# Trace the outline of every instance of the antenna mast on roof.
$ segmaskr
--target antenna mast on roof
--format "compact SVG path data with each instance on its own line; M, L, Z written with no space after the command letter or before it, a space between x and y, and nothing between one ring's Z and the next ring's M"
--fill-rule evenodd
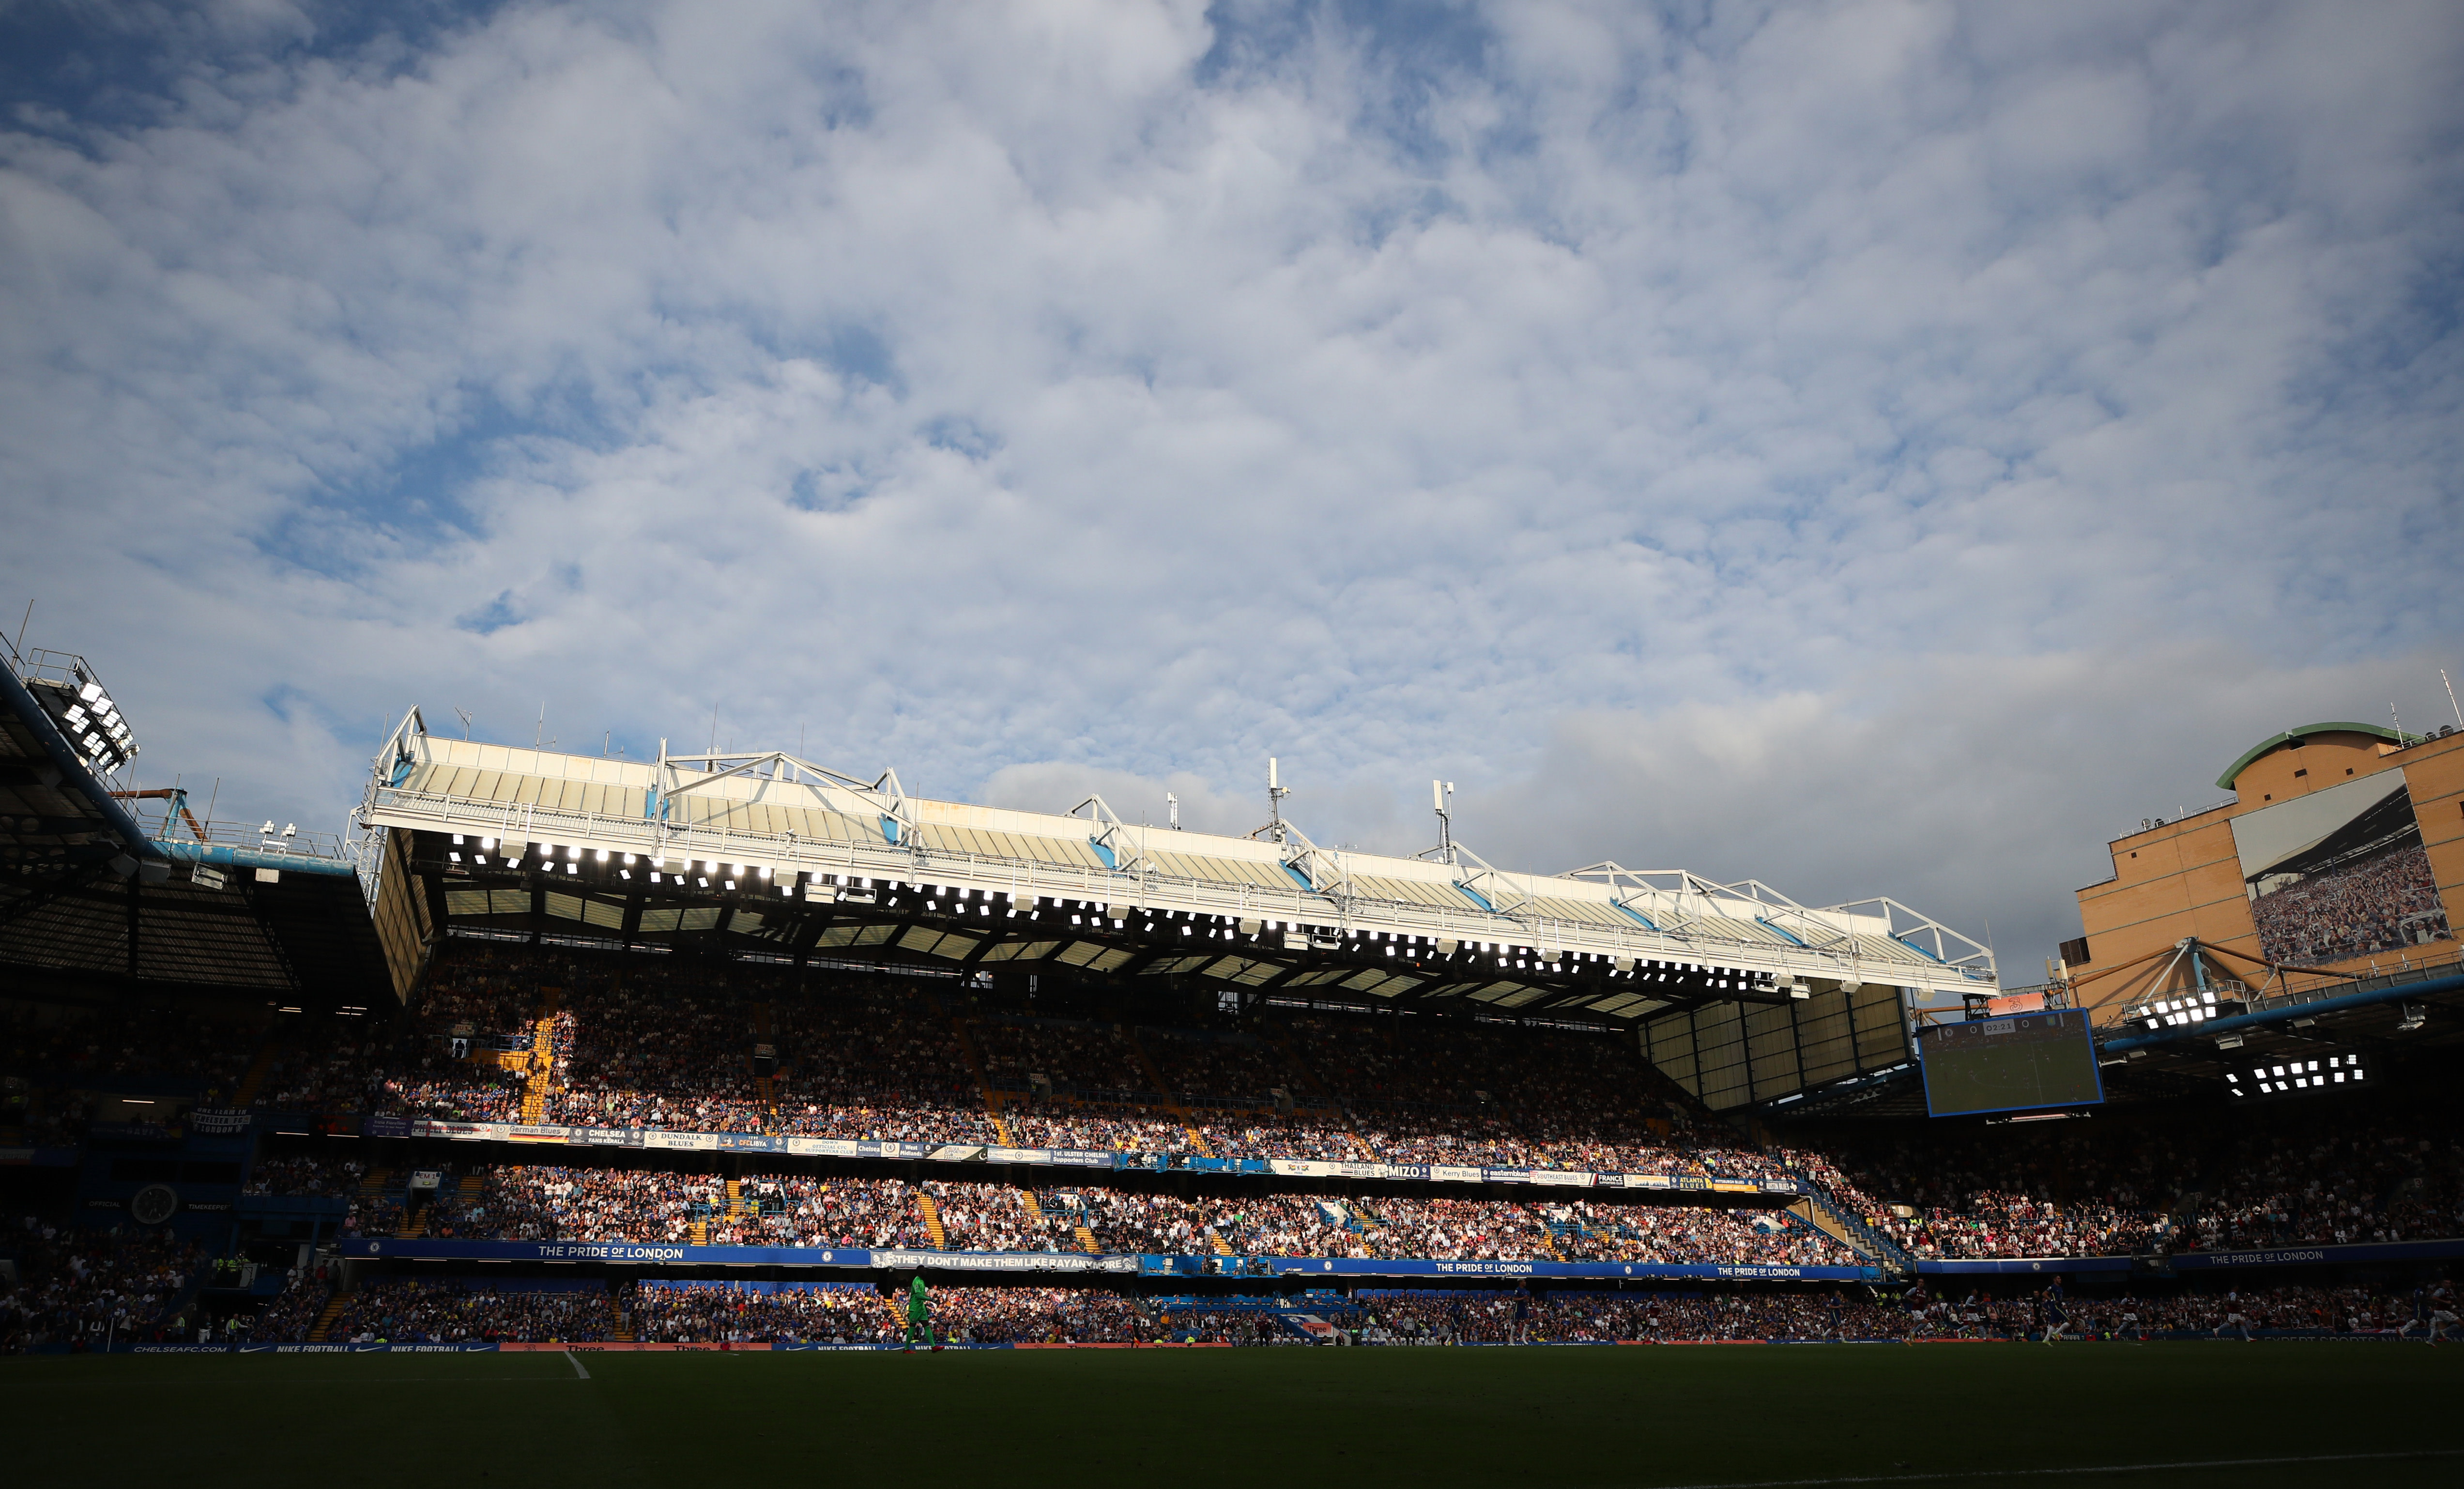
M1168 817L1170 829L1176 831L1181 830L1179 816L1179 804L1176 794L1167 793Z
M1439 821L1441 839L1437 853L1440 862L1451 865L1457 865L1457 854L1451 836L1450 812L1450 798L1454 788L1451 782L1432 780L1434 809Z
M1279 785L1278 760L1270 756L1268 777L1270 814L1269 822L1248 835L1253 838L1264 836L1280 844L1287 843L1287 833L1280 816L1280 801L1291 793Z
M2459 729L2464 729L2464 706L2457 705L2455 692L2444 668L2439 669L2441 678L2451 699L2451 708L2455 712Z

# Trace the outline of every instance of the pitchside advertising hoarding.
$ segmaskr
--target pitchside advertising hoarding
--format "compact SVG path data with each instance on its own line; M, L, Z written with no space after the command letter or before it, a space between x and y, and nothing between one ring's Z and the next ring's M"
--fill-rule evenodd
M2453 931L2423 841L2404 771L2380 772L2236 817L2231 821L2245 887L2263 954L2269 962L2314 967L2452 940Z
M1919 1051L1929 1112L1936 1117L2093 1105L2104 1099L2086 1011L2059 1010L1969 1020L1922 1030Z

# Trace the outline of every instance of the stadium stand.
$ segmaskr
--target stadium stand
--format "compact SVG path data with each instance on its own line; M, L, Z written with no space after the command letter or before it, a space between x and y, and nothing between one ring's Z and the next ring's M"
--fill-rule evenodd
M1797 1028L1900 1011L1894 992L1859 1003L1858 970L1992 996L1990 963L1936 952L1853 916L1698 885L1644 914L1639 875L1521 881L1464 865L1353 865L1354 903L1418 931L1324 925L1290 911L1337 869L1325 855L1194 842L1152 865L1168 890L1233 895L1222 909L804 868L777 884L748 844L807 830L855 854L931 837L974 865L1067 863L1090 885L1131 850L1102 824L1064 839L936 821L875 782L863 812L779 807L672 775L672 820L638 786L540 782L513 760L396 742L371 809L468 813L483 787L513 808L745 834L745 859L625 858L562 838L396 822L367 846L382 935L317 938L293 919L253 924L257 981L212 987L53 962L0 999L0 1148L7 1149L0 1339L10 1350L151 1344L897 1344L907 1331L897 1286L927 1276L938 1337L956 1344L1384 1345L2023 1337L2044 1325L2046 1277L2067 1274L2084 1333L2389 1332L2422 1313L2409 1292L2464 1251L2464 1155L2443 1093L2224 1112L2170 1055L2133 1112L2044 1127L1915 1119L1902 1106L1826 1102ZM1739 1012L1735 1050L1807 1103L1710 1106L1715 1015ZM0 903L100 946L90 885ZM1907 1084L1905 1031L1895 1020L1837 1070L1849 1085ZM2206 1253L2375 1247L2367 1259L2200 1270ZM233 921L281 907L208 876L168 882ZM231 850L323 879L319 914L349 871L270 841ZM1697 961L1639 957L1628 936L1695 938ZM1687 1049L1635 1018L1684 1015Z

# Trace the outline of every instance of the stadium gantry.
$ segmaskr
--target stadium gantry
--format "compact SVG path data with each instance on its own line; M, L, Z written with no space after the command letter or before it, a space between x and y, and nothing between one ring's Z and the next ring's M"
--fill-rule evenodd
M1016 811L909 796L892 770L868 780L780 752L668 755L648 762L473 742L432 734L413 708L380 749L356 824L383 842L366 853L380 930L400 975L444 928L517 930L634 945L718 943L738 954L794 961L856 959L967 973L1067 972L1122 981L1159 977L1367 1003L1451 999L1521 1013L1627 1022L1718 1002L1781 1004L1825 992L1881 988L1966 993L1994 989L1993 956L1985 946L1886 897L1813 909L1755 881L1724 885L1683 870L1640 871L1605 862L1553 876L1506 872L1451 840L1417 859L1325 849L1282 817L1273 787L1268 824L1243 838L1129 823L1096 795L1063 814Z
M258 990L334 1004L363 1003L382 990L378 946L340 837L200 821L179 787L137 788L128 773L139 747L126 720L86 659L65 652L13 650L0 672L0 965L66 976L101 974L156 986Z

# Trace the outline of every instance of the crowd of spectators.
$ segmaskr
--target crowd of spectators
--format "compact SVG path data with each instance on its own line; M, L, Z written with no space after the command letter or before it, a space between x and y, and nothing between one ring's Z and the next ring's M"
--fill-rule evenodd
M263 1007L165 1000L119 1002L99 1006L0 1001L0 1072L64 1088L112 1088L121 1084L190 1096L211 1106L233 1096L267 1031L269 1017Z
M1998 1128L1963 1135L1926 1133L1922 1143L1904 1136L1886 1142L1839 1142L1828 1153L1799 1147L1781 1150L1793 1167L1813 1178L1859 1219L1921 1259L2138 1255L2168 1244L2181 1188L2193 1177L2199 1147L2197 1134L2152 1128L2086 1132L2045 1132Z
M1010 1093L1035 1092L1039 1075L1054 1094L1082 1096L1095 1101L1138 1098L1158 1102L1165 1096L1143 1070L1126 1031L1120 1025L1074 1020L1022 1018L985 1018L975 1022L974 1034L993 1090Z
M1122 1151L1174 1154L1195 1152L1198 1147L1187 1125L1161 1108L1061 1101L1005 1105L1001 1115L1016 1146L1098 1151ZM1232 1156L1234 1152L1209 1144L1211 1156Z
M2327 1130L2270 1128L2236 1134L2217 1167L2219 1181L2201 1206L2193 1229L2199 1248L2395 1241L2464 1235L2464 1143L2444 1131L2430 1136L2412 1120L2380 1117L2373 1120L2342 1122Z
M661 967L629 969L622 986L568 990L559 1013L573 1020L568 1049L558 1058L543 1120L563 1125L724 1132L761 1132L768 1128L770 1096L753 1070L756 1018L749 1000L705 985L706 979L683 971Z
M1279 1089L1295 1104L1302 1103L1301 1084L1280 1053L1255 1034L1143 1027L1136 1036L1173 1093L1185 1107L1265 1111L1277 1108Z
M165 1338L175 1324L169 1313L194 1281L202 1259L198 1247L165 1231L133 1231L71 1228L25 1215L5 1238L16 1253L17 1280L0 1295L0 1352L15 1353L53 1344L82 1349L101 1348L107 1342Z
M615 1336L620 1323L610 1296L603 1285L524 1288L513 1283L474 1285L457 1279L380 1279L365 1281L346 1302L329 1331L329 1338L356 1343L416 1344L511 1342L603 1342Z
M637 1340L671 1343L761 1342L897 1345L908 1337L903 1298L886 1298L868 1284L753 1284L655 1281L643 1283L633 1295L629 1317ZM930 1289L930 1326L935 1342L963 1344L1070 1342L1126 1343L1155 1338L1158 1333L1131 1300L1101 1290L1009 1286L953 1286Z
M267 1156L255 1161L242 1186L241 1193L262 1195L354 1195L359 1192L365 1168L358 1159L323 1160L309 1155Z
M275 1343L305 1341L332 1297L333 1289L323 1268L295 1267L282 1292L257 1311L251 1331L253 1338Z
M953 1020L925 995L886 986L779 1003L775 1009L779 1072L776 1130L801 1135L861 1140L986 1142L995 1140L980 1089L970 1072Z
M2262 894L2251 901L2251 912L2269 960L2308 967L2399 951L2435 941L2452 941L2452 932L2439 895L2437 874L2417 836L2409 843Z
M732 1282L646 1281L632 1291L627 1307L629 1326L637 1341L666 1343L759 1342L864 1343L881 1341L900 1322L892 1303L869 1283L791 1283L746 1287Z

